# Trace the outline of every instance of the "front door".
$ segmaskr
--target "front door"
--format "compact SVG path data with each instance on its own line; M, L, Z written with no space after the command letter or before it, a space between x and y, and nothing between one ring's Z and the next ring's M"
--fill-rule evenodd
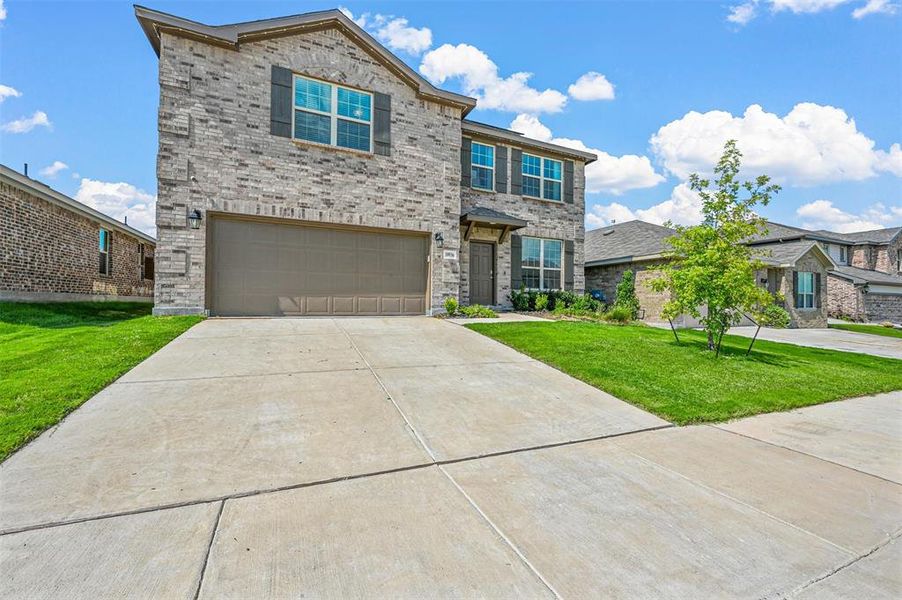
M495 305L494 294L494 245L490 243L478 242L470 242L470 304Z

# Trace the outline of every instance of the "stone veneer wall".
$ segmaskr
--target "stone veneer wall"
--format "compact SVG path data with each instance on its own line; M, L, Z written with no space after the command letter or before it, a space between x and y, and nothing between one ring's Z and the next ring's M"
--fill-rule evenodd
M887 321L898 324L902 324L902 295L893 295L874 293L863 294L864 313L867 321L878 322Z
M651 322L660 322L667 321L660 315L664 304L670 298L669 293L665 291L657 292L651 289L649 282L660 276L652 268L661 264L663 261L648 261L589 267L586 268L586 291L600 290L604 293L607 303L613 303L616 298L616 288L626 270L632 270L635 275L635 291L641 307L645 312L644 320ZM694 326L694 320L686 316L685 320L688 326ZM680 318L678 324L683 325L684 318Z
M196 209L320 222L443 233L445 250L459 248L461 110L418 98L414 90L335 28L243 44L238 52L162 33L159 67L160 84L157 223L158 229L156 313L199 312L205 308L205 227L191 231L185 222L188 211ZM282 66L309 76L391 95L391 156L381 156L301 142L270 135L270 90L272 65ZM461 270L458 260L444 259L442 250L433 245L431 277L432 306L438 308L446 295L458 296Z
M512 232L516 235L574 241L574 292L583 293L586 289L584 266L585 163L574 159L574 203L569 203L536 199L505 193L491 192L461 187L461 211L477 206L495 210L527 221L529 226ZM509 237L505 242L496 246L496 302L507 309L511 306L509 296L511 292L511 255ZM461 259L460 274L461 284L460 301L464 304L469 304L469 248L467 242L461 241ZM472 239L492 241L498 241L499 230L477 228ZM511 153L508 145L507 178L510 183ZM478 142L497 146L505 144L473 137ZM561 160L565 159L546 153L526 150L531 153ZM461 228L461 240L465 229Z
M101 223L50 202L4 181L0 183L0 298L23 300L48 300L85 299L89 297L152 297L154 282L140 277L139 244L144 243L146 255L153 256L153 244L116 230L107 229L112 232L112 273L108 276L99 274L98 236Z
M829 283L826 266L815 256L810 252L797 261L794 269L776 269L777 279L777 290L785 297L785 307L791 318L790 328L827 328L827 323ZM817 307L813 309L801 309L795 308L795 300L793 292L793 271L802 272L811 272L820 274L821 282L820 294L817 299Z
M880 271L884 273L895 274L900 273L900 266L898 262L898 252L902 247L902 235L899 235L891 244L851 246L851 266L863 269Z

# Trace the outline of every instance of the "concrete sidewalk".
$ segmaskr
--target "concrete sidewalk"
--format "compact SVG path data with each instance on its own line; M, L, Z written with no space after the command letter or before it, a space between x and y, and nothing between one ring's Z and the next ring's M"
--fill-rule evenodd
M722 425L677 428L476 333L433 318L208 320L186 333L0 466L0 598L351 597L770 597L800 595L898 597L902 592L896 539L902 531L902 492L897 473L902 393L817 406L784 415L766 415Z

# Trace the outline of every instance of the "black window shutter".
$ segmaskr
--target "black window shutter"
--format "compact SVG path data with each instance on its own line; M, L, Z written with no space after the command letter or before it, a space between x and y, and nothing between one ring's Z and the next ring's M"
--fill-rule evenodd
M374 152L379 155L390 156L391 152L391 96L381 93L376 92L374 95Z
M471 147L472 141L468 138L462 138L461 151L461 156L460 160L461 164L461 187L469 188L471 185Z
M565 240L564 245L565 258L564 265L565 269L564 276L564 290L572 291L574 287L574 242L571 240Z
M564 189L563 198L564 202L573 204L574 200L574 162L569 160L564 162Z
M513 195L522 195L522 151L518 149L512 149L511 154L511 166L510 189L510 193Z
M291 126L292 96L291 92L292 82L292 74L289 69L273 65L271 69L271 135L291 138Z
M815 273L815 284L813 306L815 309L820 307L821 281L821 273Z
M793 283L792 281L793 299L794 307L799 309L800 305L800 301L798 293L798 272L793 270Z
M510 235L511 253L511 291L516 291L520 289L522 285L522 241L521 236L515 235Z
M498 193L507 193L507 173L508 151L507 146L495 146L495 191Z

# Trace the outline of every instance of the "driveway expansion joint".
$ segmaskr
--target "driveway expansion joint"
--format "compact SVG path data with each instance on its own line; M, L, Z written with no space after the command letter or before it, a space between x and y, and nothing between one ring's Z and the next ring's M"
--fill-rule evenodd
M851 466L836 462L830 459L813 454L808 453L798 449L782 445L746 434L721 427L720 424L710 424L709 426L716 428L719 430L749 439L755 441L810 457L854 472L881 480L898 486L902 485L902 483L888 479L879 475L861 470Z
M224 508L225 500L221 500L220 503L204 556L195 591L193 596L194 600L198 600L203 583L210 555L219 527Z

